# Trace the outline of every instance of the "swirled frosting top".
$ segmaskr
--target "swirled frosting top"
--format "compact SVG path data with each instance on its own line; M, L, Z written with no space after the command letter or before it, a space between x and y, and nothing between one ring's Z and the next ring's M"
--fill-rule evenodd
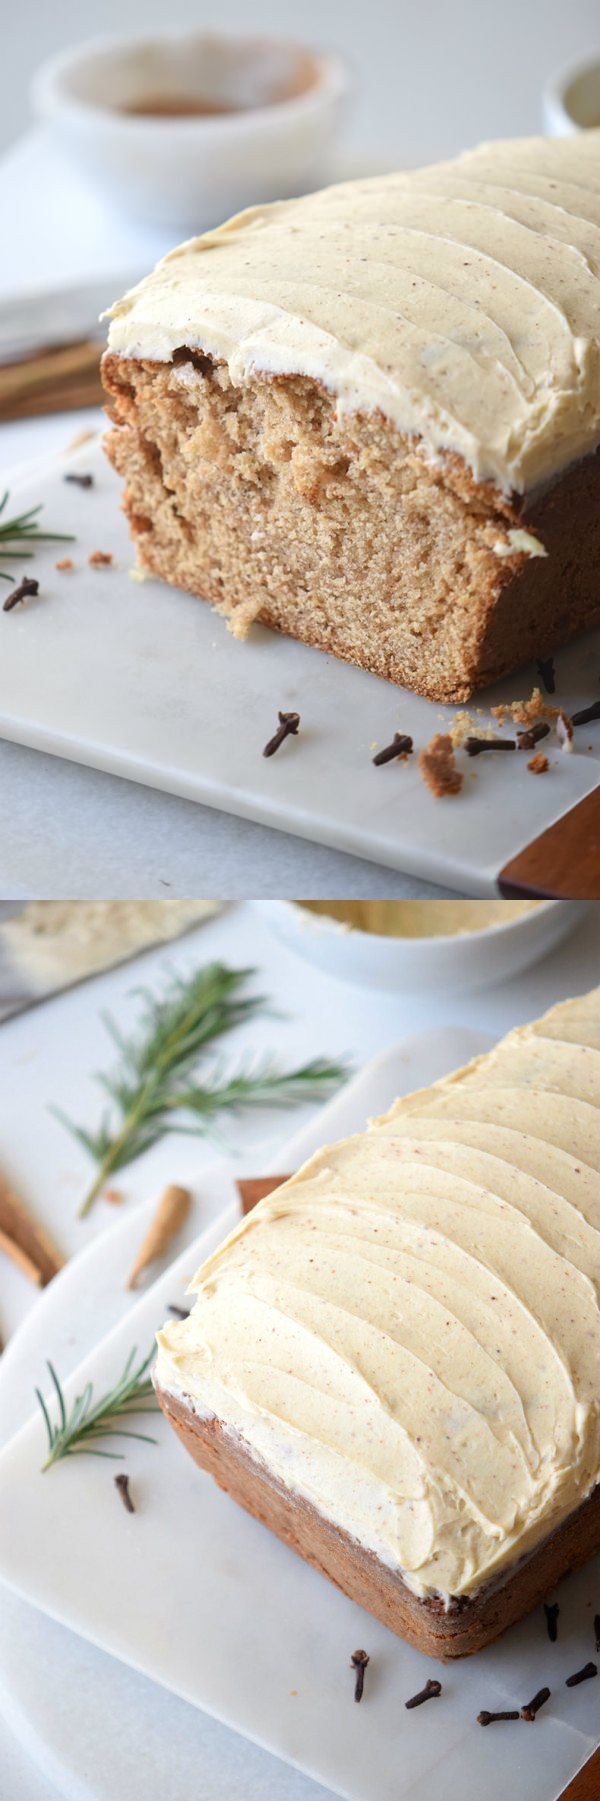
M420 437L429 453L458 452L479 480L490 479L505 492L529 490L596 446L600 436L600 129L566 138L495 142L433 167L333 186L299 200L252 208L170 253L148 278L112 308L109 347L122 355L168 361L180 346L196 347L225 360L236 383L256 372L305 374L326 384L342 410L378 409L401 429Z
M284 1487L306 1497L320 1512L399 1572L417 1595L465 1596L528 1552L584 1500L600 1477L600 995L600 990L510 1034L495 1051L432 1087L400 1101L365 1133L322 1150L292 1179L260 1204L198 1273L193 1286L198 1298L187 1321L167 1325L159 1335L158 1381L221 1421Z

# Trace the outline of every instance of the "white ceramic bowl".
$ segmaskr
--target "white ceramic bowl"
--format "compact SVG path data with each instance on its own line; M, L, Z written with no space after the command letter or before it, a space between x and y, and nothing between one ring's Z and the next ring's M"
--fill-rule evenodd
M145 38L101 38L79 45L45 63L34 76L31 93L35 111L51 124L63 148L110 192L113 202L145 221L178 232L201 231L247 205L287 197L317 184L326 174L325 159L353 84L349 69L342 56L275 39L199 32L159 32ZM150 99L191 100L235 109L201 116L150 116L118 110Z
M536 911L478 931L459 935L399 939L351 930L328 916L311 914L295 901L271 900L253 903L275 936L294 952L338 979L377 989L411 992L434 990L439 994L488 985L496 985L548 953L573 927L589 904L584 901L544 901ZM447 903L440 901L433 904L441 908Z
M543 121L545 131L552 136L571 135L581 130L600 125L600 57L595 57L570 67L552 79L546 86L543 96Z

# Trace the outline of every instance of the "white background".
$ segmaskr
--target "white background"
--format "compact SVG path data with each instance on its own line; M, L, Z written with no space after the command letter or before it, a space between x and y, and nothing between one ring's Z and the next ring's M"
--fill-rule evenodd
M15 0L4 9L1 61L0 147L13 145L0 165L0 290L14 287L36 267L35 220L43 204L45 164L16 140L30 124L27 81L38 62L67 43L107 31L138 31L169 23L266 29L337 44L349 54L357 74L358 98L343 149L348 168L416 163L450 153L483 137L534 132L540 128L542 87L556 69L600 49L600 16L596 0L431 0L305 0L296 8L286 0L219 0L218 6L174 4L165 9L164 0L107 0L94 8L81 0ZM409 894L430 892L424 885L366 863L170 797L9 744L0 744L0 895L122 894L159 895L191 892L277 894ZM0 428L0 478L10 479L15 464L68 443L79 421L73 414ZM52 279L60 269L60 232L77 231L67 199L52 236L52 253L40 256L39 281Z

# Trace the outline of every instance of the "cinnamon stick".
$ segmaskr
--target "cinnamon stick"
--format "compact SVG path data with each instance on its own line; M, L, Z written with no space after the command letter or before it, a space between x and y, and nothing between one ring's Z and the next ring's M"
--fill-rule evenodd
M0 1248L6 1252L29 1279L40 1287L44 1287L63 1266L64 1260L43 1228L37 1224L14 1190L0 1177Z
M289 1179L289 1175L274 1175L263 1178L257 1177L237 1180L236 1184L242 1203L242 1209L244 1214L248 1213L261 1200Z
M164 1190L152 1220L144 1238L127 1283L128 1289L134 1289L142 1272L154 1261L163 1256L174 1236L183 1224L187 1216L191 1201L191 1195L187 1189L174 1185L170 1185Z

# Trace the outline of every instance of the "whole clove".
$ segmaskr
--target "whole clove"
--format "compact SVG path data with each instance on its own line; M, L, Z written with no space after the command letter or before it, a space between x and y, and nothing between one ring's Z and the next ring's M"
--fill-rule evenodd
M396 732L391 743L376 754L372 760L374 766L382 766L395 759L413 753L413 740L410 736Z
M360 1649L352 1653L351 1664L356 1673L354 1698L356 1702L360 1702L363 1694L364 1684L364 1676L366 1668L370 1660L369 1656L364 1650Z
M566 1679L566 1685L570 1688L577 1686L584 1681L596 1677L597 1673L597 1665L590 1661L578 1671L574 1672L570 1677Z
M528 728L517 733L517 745L519 750L533 750L538 742L546 737L550 731L550 727L548 723L543 721L539 721Z
M80 487L83 489L90 489L94 484L94 476L90 473L66 472L63 477L64 481Z
M525 1721L534 1721L539 1710L543 1707L550 1697L551 1692L548 1687L542 1687L536 1694L531 1701L520 1709L520 1718Z
M589 706L576 712L571 715L571 722L573 726L579 725L600 718L600 701L596 701Z
M507 1710L491 1712L486 1710L481 1710L477 1717L478 1723L484 1727L497 1722L519 1720L520 1715L518 1710Z
M536 667L541 680L547 692L552 695L555 691L555 668L553 656L548 658L537 660Z
M442 1684L437 1680L433 1679L429 1679L426 1683L424 1688L408 1700L405 1704L406 1709L412 1709L422 1704L431 1698L439 1696L442 1691Z
M267 742L262 753L264 757L271 757L289 735L297 735L300 724L300 715L296 712L285 712L278 710L279 727L272 738Z
M544 1610L546 1618L548 1636L551 1642L556 1642L557 1638L557 1623L560 1609L558 1603L550 1604L544 1603Z
M39 591L39 582L36 578L25 577L11 593L6 598L3 604L3 611L9 612L19 603L24 600L29 596L36 596Z
M132 1514L136 1511L129 1490L129 1476L124 1473L120 1473L114 1476L114 1484L120 1496L126 1511Z
M503 739L498 737L488 738L479 737L475 735L468 735L464 742L464 747L469 757L478 756L484 752L497 750L504 751L513 750L517 747L514 739Z

